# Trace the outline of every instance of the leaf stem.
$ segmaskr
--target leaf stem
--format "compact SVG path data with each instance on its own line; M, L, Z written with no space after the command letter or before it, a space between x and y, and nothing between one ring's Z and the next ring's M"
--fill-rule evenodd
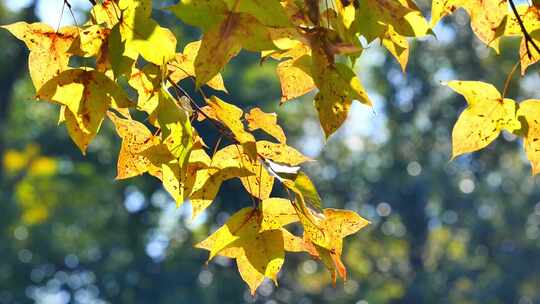
M505 81L504 87L502 95L502 96L503 101L506 96L509 86L509 85L514 74L517 69L518 65L519 67L520 60L518 60L514 65L512 69L508 75Z

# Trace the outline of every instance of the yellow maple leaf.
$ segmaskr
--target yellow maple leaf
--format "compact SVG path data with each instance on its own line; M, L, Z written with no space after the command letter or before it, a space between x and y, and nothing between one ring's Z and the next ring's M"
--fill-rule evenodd
M132 105L125 92L113 81L104 74L95 70L71 69L63 72L46 83L41 87L37 94L37 98L53 101L66 107L64 114L69 133L77 145L84 154L89 143L93 137L97 134L108 108L126 108Z
M501 95L495 87L490 84L477 81L452 81L447 83L449 87L458 93L464 96L468 104L467 108L461 113L452 131L452 158L456 158L457 156L484 148L500 135L501 130L505 129L511 132L520 128L520 124L516 117L517 107L515 101L505 98L504 100Z
M97 25L102 24L106 25L108 28L112 28L118 21L120 17L119 12L117 5L118 0L102 0L95 4L92 8L90 12L90 19L87 24Z
M292 25L288 17L280 0L266 0L262 1L244 0L223 0L228 5L229 10L248 14L255 17L260 22L266 26L275 28L292 26Z
M107 42L108 36L110 33L110 29L101 25L92 25L86 26L80 29L79 36L79 47L81 55L87 57L97 56L100 52L104 51L103 47Z
M213 27L204 34L199 51L195 60L196 83L198 87L206 83L218 74L225 65L234 57L239 53L242 48L252 51L261 51L275 48L268 31L256 18L248 14L229 12L226 17L222 22Z
M133 68L129 79L128 84L136 90L138 95L137 105L137 109L145 112L150 115L152 115L158 106L161 89L161 83L159 67L152 64L148 64L141 68L142 69Z
M260 108L254 108L249 111L251 112L245 114L246 122L247 120L249 130L252 131L260 129L264 131L268 134L272 136L276 139L281 143L286 143L286 137L282 128L278 125L277 120L277 113L267 113L263 112Z
M274 177L267 171L259 160L250 158L244 151L244 148L240 145L229 145L216 152L213 157L212 165L223 169L232 167L245 169L251 173L249 176L240 177L241 182L248 193L262 200L269 198L274 184Z
M499 51L499 42L501 37L505 30L505 21L508 11L508 5L506 1L463 0L434 0L432 3L431 26L435 26L438 21L443 17L453 12L458 8L463 8L469 14L471 21L471 26L476 35L482 42L491 47L497 52Z
M158 124L161 129L161 133L163 141L167 146L172 155L174 155L179 161L181 165L189 157L189 153L193 145L193 130L188 115L185 110L178 105L168 91L161 89L159 93L159 101L155 113Z
M152 139L152 134L145 125L137 121L130 119L124 119L109 111L107 114L108 116L114 124L118 134L122 139L121 149L118 156L117 169L117 174L116 179L124 179L140 175L148 171L151 164L150 160L140 154L143 151L153 144Z
M266 276L277 283L277 275L283 264L286 250L297 251L305 250L303 241L281 227L298 220L289 201L277 198L270 198L261 202L261 209L245 208L234 214L224 225L203 241L195 246L210 251L209 260L218 254L236 259L239 271L243 279L249 286L253 295Z
M278 230L266 231L259 234L256 241L246 240L247 244L242 241L238 241L234 245L238 247L226 248L220 252L220 255L236 259L238 270L243 280L247 283L250 288L251 294L255 295L257 289L262 283L265 277L272 279L277 286L277 281L276 277L284 261L284 256L281 250L275 250L281 245L285 251L294 252L299 252L304 251L306 246L302 239L295 236L283 228ZM272 246L270 252L266 246Z
M319 119L326 138L333 134L346 120L353 100L357 100L371 107L372 103L359 80L351 69L342 64L330 64L323 59L315 59L320 56L314 56L314 64L317 70L314 74L315 82L320 90L315 97L314 102L315 107L319 115Z
M220 99L213 95L211 98L207 100L207 104L212 111L212 115L220 122L228 128L232 133L234 137L239 143L243 144L250 143L254 143L255 139L253 135L245 130L245 128L242 122L243 111L235 105L228 103Z
M525 30L529 33L531 38L536 45L540 45L540 10L535 6L530 6L527 4L517 5L517 11L521 18ZM521 74L524 75L528 67L540 60L540 55L530 43L527 47L527 39L523 37L520 44L520 54L519 52L521 67ZM507 19L504 35L509 36L524 36L520 25L515 15L514 14L510 14Z
M61 28L58 32L49 26L43 23L35 23L29 24L25 22L18 22L13 24L1 26L9 31L16 37L24 42L30 51L28 62L30 75L36 91L40 89L42 85L68 68L69 59L72 55L69 51L73 44L79 37L77 28L72 26Z
M169 65L169 71L171 72L169 76L176 84L187 77L196 77L194 63L197 55L199 51L201 45L201 41L195 41L187 44L184 49L182 53L177 53L175 59ZM223 91L227 92L221 74L218 73L206 83L209 86L214 89Z
M310 74L311 72L311 60L310 56L305 55L295 59L290 59L279 63L276 70L280 81L282 94L281 103L304 95L316 88L314 81Z
M139 55L149 62L153 63L160 66L168 62L174 58L176 50L176 39L173 33L169 30L158 25L158 23L151 18L152 6L152 0L121 0L116 4L112 5L117 22L112 29L109 40L109 54L111 63L115 76L124 74L129 75L133 66Z
M525 100L519 104L519 109L516 116L519 118L523 117L526 123L524 127L525 134L524 145L527 156L531 164L532 170L532 174L535 175L540 172L540 123L538 120L540 113L540 100Z
M308 161L312 161L312 159L304 155L300 152L292 147L285 144L279 143L275 143L268 141L261 140L256 142L257 151L260 155L266 159L268 159L280 164L285 164L291 166L296 166Z
M405 72L409 56L409 44L406 38L400 35L395 31L391 25L389 25L387 30L382 37L382 43L384 46L399 62L403 72Z
M426 35L429 31L430 27L418 8L412 1L406 0L368 0L361 1L357 11L358 15L356 17L353 26L357 28L358 32L366 38L370 42L376 38L382 37L386 30L388 25L392 26L396 32L403 36L412 37L417 37Z
M252 173L245 169L232 167L232 168L219 169L211 168L198 170L196 173L196 177L189 198L192 205L192 218L196 217L210 205L216 196L223 182L231 178L248 176L252 174Z
M180 19L187 24L200 28L204 31L208 31L214 26L222 21L226 16L229 10L225 2L221 0L205 1L181 0L178 3L168 8L172 12Z
M327 208L323 210L323 217L317 223L317 229L304 229L304 239L307 245L308 251L312 256L320 258L325 265L331 272L334 284L338 276L346 280L346 270L341 260L343 241L345 237L355 233L371 223L353 211Z
M273 178L270 185L264 174L262 179L256 180L250 179L249 181L243 178L254 175L261 176L256 166L250 159L246 159L246 157L241 146L237 145L230 145L216 152L209 163L201 169L188 171L188 177L192 179L188 182L189 188L188 194L192 207L192 218L196 217L210 205L214 199L224 181L237 177L241 179L243 183L246 183L246 189L251 189L251 194L263 196L273 184ZM255 181L259 182L263 179L260 187L261 191L259 193L259 188Z

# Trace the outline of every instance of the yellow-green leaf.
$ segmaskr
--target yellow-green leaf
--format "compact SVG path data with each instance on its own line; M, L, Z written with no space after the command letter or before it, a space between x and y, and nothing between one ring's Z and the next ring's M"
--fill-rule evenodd
M240 52L242 48L253 51L260 51L274 48L271 38L267 29L256 19L250 15L243 13L232 13L231 11L223 21L213 27L204 34L198 54L195 60L195 64L196 82L198 87L206 83L218 74L227 63Z
M186 45L184 49L183 53L176 54L175 60L169 64L169 69L172 73L168 76L176 83L188 77L196 77L194 63L197 55L200 49L201 41L195 41ZM209 86L214 89L223 91L227 92L221 74L218 73L206 83Z
M467 108L461 113L452 131L452 159L462 154L476 151L485 147L498 137L501 130L505 129L510 132L520 128L520 124L516 118L517 105L512 99L503 99L501 95L495 87L490 84L477 81L451 81L447 85L458 93L464 96L468 104Z

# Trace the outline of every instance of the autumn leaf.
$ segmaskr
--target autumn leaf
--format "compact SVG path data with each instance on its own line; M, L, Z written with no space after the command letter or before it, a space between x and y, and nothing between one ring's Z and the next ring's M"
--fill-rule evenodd
M311 72L311 56L304 55L296 59L291 59L280 62L277 68L277 73L280 81L282 94L281 101L282 103L289 100L305 95L316 88L314 81L310 74Z
M260 22L266 26L271 27L288 27L292 25L280 0L275 0L223 0L227 5L229 10L248 14L256 18Z
M242 122L243 111L235 105L226 102L220 99L213 95L207 102L208 105L216 119L228 128L232 133L232 134L237 141L242 144L250 143L254 143L255 139L253 135L246 130Z
M118 23L112 28L109 43L110 61L116 76L124 74L129 75L132 67L139 54L147 61L160 66L174 58L176 49L176 39L173 33L168 29L161 27L151 18L152 6L152 0L119 0L116 11L121 13Z
M540 172L540 123L539 119L540 111L540 100L525 100L519 104L519 109L517 112L518 119L524 119L523 128L525 132L524 147L532 168L532 174L535 175Z
M396 33L392 26L388 26L388 28L382 38L382 43L384 46L399 62L403 72L405 72L409 56L409 44L406 38Z
M178 105L170 94L162 88L158 96L158 105L155 111L156 120L161 130L162 143L167 147L167 149L175 159L162 164L163 180L164 187L172 195L176 202L177 206L183 203L186 195L185 192L186 185L187 164L191 150L193 146L193 130L187 113Z
M274 184L274 177L265 169L260 160L252 158L244 152L244 148L240 145L230 145L221 149L214 154L212 165L223 169L233 167L245 169L250 172L250 176L240 177L241 182L247 192L253 196L263 200L269 198Z
M462 154L476 151L485 147L498 137L502 129L504 129L510 132L520 128L520 124L516 118L517 105L512 99L503 99L501 95L493 85L476 81L452 81L446 84L456 92L464 96L467 102L468 106L460 115L452 131L452 157L453 159Z
M37 98L52 101L62 105L66 106L65 117L70 135L80 149L84 154L89 143L93 137L97 134L108 108L125 108L132 105L125 92L113 81L104 74L97 71L78 69L71 69L61 73L43 85L37 94Z
M188 43L184 49L183 53L178 53L173 61L169 65L169 69L172 73L168 76L172 79L171 80L177 83L184 79L188 77L196 77L195 70L194 62L197 55L200 49L201 41L195 41ZM227 91L224 84L222 76L218 73L205 84L216 90Z
M213 156L208 166L190 173L195 177L189 183L188 191L190 200L192 205L192 217L195 218L209 206L216 196L223 182L236 177L241 179L252 176L260 176L260 171L253 162L251 164L251 159L247 160L240 145L231 145L216 152ZM253 181L253 187L249 186L245 188L250 190L255 195L263 194L271 190L273 183L273 178L271 183L264 180L261 182L260 191ZM265 191L269 184L270 190ZM243 183L247 182L245 178Z
M214 200L223 182L236 177L242 177L251 175L252 173L243 168L233 168L219 169L209 168L196 171L196 175L189 198L192 206L192 218L194 219L206 209Z
M333 134L346 120L353 100L357 100L371 107L372 103L359 80L351 69L341 64L337 64L333 66L320 67L321 71L316 74L315 81L320 91L315 95L314 103L319 115L319 119L326 138Z
M388 25L391 25L396 32L403 36L412 37L417 37L426 35L429 31L429 26L419 10L412 1L402 0L397 1L387 0L367 0L361 1L357 11L358 13L352 26L356 27L358 32L366 38L370 42L376 38L381 37L386 31Z
M524 28L530 35L532 42L528 42L526 38L522 37L519 51L519 55L521 66L521 74L524 75L528 67L540 60L540 55L537 50L533 47L532 43L540 46L540 12L537 6L530 6L527 4L517 6L517 10L523 23ZM523 36L523 32L519 23L515 15L511 14L507 20L504 35L507 36Z
M267 113L263 112L260 108L254 108L249 111L251 112L244 114L250 131L258 130L258 129L262 130L276 139L281 143L286 143L286 137L282 128L278 125L277 120L277 113Z
M121 118L112 112L110 110L107 114L108 116L114 124L118 134L122 139L122 143L118 158L117 169L117 175L116 179L124 179L140 175L148 171L150 165L150 161L140 153L153 144L152 139L152 134L144 124L134 120Z
M309 177L303 172L299 172L295 178L294 177L293 183L284 183L286 186L298 195L301 196L301 200L308 204L312 208L318 211L322 208L322 204L321 199L317 190L315 186Z
M229 61L239 53L242 48L252 51L260 51L276 48L271 41L269 33L265 27L259 21L249 14L230 12L223 21L210 29L204 34L199 51L195 60L195 65L196 83L198 87L206 83L218 74Z
M85 57L90 57L97 56L105 51L104 46L106 46L108 38L110 31L108 28L101 25L90 25L81 29L79 33L79 47L81 55Z
M134 68L132 70L128 84L137 91L138 96L137 105L137 109L145 112L150 115L152 115L158 106L161 89L160 68L157 66L152 64L148 64L140 69Z
M310 234L315 234L321 229L317 226L319 221L318 217L321 217L321 205L322 205L320 197L314 185L306 174L302 172L298 172L292 179L284 178L280 178L281 183L286 187L288 194L290 189L295 197L290 197L292 203L295 209L301 223L302 223L305 233Z
M327 208L323 210L323 218L317 224L318 229L309 230L305 230L304 237L305 241L312 244L313 246L308 246L308 251L312 256L320 258L326 266L331 272L334 283L338 277L346 279L346 270L341 260L343 241L345 237L355 233L367 226L370 222L363 218L353 211Z
M297 150L285 144L279 143L275 143L267 141L262 140L256 142L257 151L261 156L265 158L281 164L285 164L291 166L296 166L308 161L312 161L312 159L304 155Z
M188 115L175 101L168 91L162 89L159 93L159 101L155 112L157 121L161 129L161 134L163 141L167 146L172 155L174 155L182 164L189 157L189 153L193 144L193 130Z
M42 85L68 68L69 59L72 55L69 51L73 44L78 38L78 28L71 26L61 28L58 32L49 26L43 23L37 23L29 24L25 22L18 22L13 24L1 26L9 31L20 40L24 42L30 51L28 62L29 66L30 76L37 92L42 86Z
M205 32L221 22L226 16L229 10L225 2L218 0L204 1L180 0L177 4L168 8L172 12L181 20L190 25L201 28Z
M476 35L482 42L491 47L498 53L500 38L504 32L505 24L504 20L507 16L508 9L508 5L506 1L463 0L432 0L431 26L435 26L438 21L443 17L453 12L458 8L462 8L469 14L471 21L471 26Z
M242 209L229 218L225 224L205 240L195 246L210 251L209 260L218 255L223 255L236 259L240 274L249 287L253 295L266 276L277 283L277 275L283 264L286 248L297 251L303 247L302 241L289 233L281 227L298 220L290 203L286 199L271 198L261 202L261 209L246 208Z

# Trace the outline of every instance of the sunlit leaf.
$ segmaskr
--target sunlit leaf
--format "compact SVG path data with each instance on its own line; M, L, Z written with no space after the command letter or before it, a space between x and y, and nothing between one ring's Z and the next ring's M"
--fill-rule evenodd
M188 44L185 46L183 53L177 53L175 59L169 65L169 69L172 73L168 76L176 83L188 77L196 77L194 63L197 55L200 49L201 41L196 41ZM224 84L222 76L219 73L205 83L209 86L214 89L223 91L227 91Z
M29 71L36 91L40 89L42 85L68 68L69 59L72 54L68 52L78 37L78 28L70 26L61 28L58 32L46 24L40 23L29 24L25 22L19 22L1 27L8 30L16 37L24 42L30 51L29 58Z
M458 93L464 96L468 104L467 108L461 113L452 131L452 159L462 154L476 151L485 147L498 137L502 129L510 131L520 128L520 124L516 118L517 105L512 99L503 99L501 95L495 87L490 84L476 81L451 81L447 85Z
M532 174L535 175L540 172L540 106L540 100L525 100L519 104L519 109L517 113L518 120L524 118L524 128L525 134L524 145L527 156L531 164L532 170Z
M151 162L145 157L139 154L153 144L152 140L152 134L145 125L137 121L129 119L124 119L111 112L107 112L108 116L114 124L118 134L122 139L122 145L118 156L117 171L117 179L124 179L140 175L148 171Z
M286 248L290 248L296 251L301 247L302 242L280 227L299 220L294 216L294 211L287 200L272 198L261 202L262 209L244 208L236 213L220 228L205 240L195 246L210 251L209 260L218 254L236 259L240 274L244 280L249 286L253 295L266 276L276 282L278 273L284 261L284 253Z
M277 113L267 113L263 112L260 108L253 108L250 112L245 114L245 116L248 126L249 130L252 131L260 129L264 131L268 134L272 136L276 139L281 143L286 143L286 137L282 128L278 125L277 120Z
M275 47L271 41L269 33L266 28L250 15L243 13L232 13L231 11L223 21L210 29L204 34L198 54L195 60L195 69L197 86L201 86L209 81L218 74L229 61L239 53L242 48L252 51L258 51L270 49Z
M97 71L89 71L81 69L71 69L63 72L43 85L37 94L37 98L42 99L49 100L60 104L66 106L65 117L70 135L83 153L85 153L88 144L97 133L104 118L106 112L109 107L122 108L128 107L132 105L125 92L113 81L105 75Z

